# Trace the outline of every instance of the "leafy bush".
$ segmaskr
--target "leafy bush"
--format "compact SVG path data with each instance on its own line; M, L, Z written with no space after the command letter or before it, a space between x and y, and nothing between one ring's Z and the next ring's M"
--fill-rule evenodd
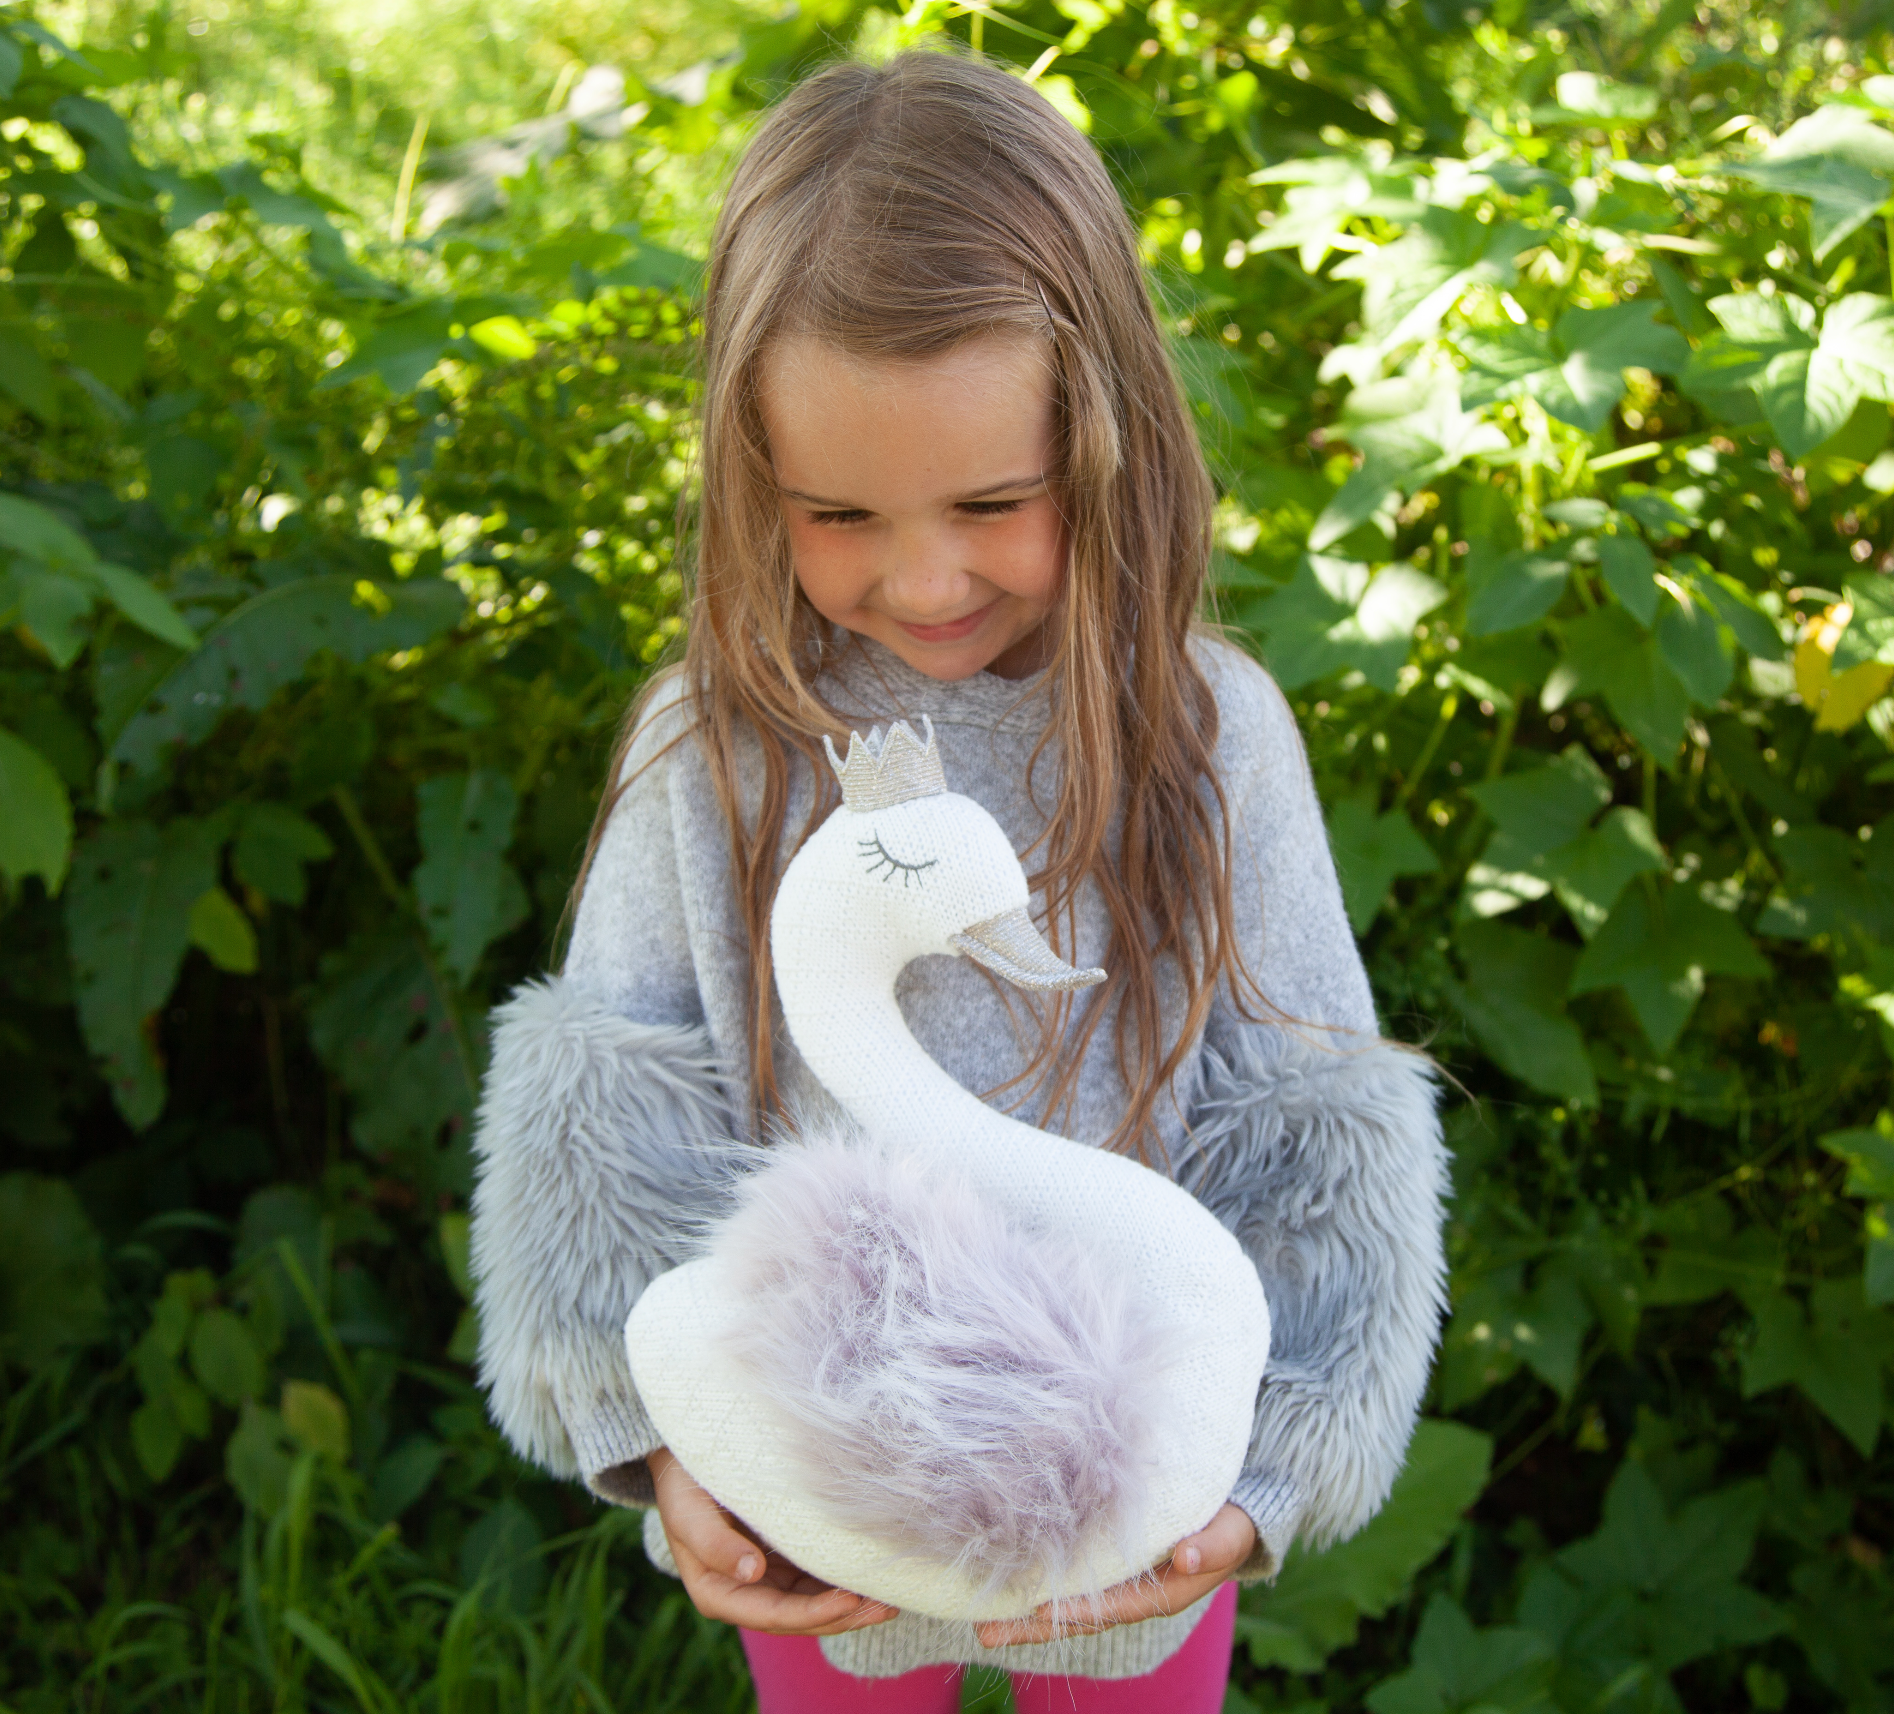
M1457 1077L1453 1321L1407 1476L1364 1535L1245 1595L1232 1709L1887 1708L1894 1699L1888 1370L1894 1359L1894 794L1893 300L1888 296L1894 93L1882 35L1707 8L1131 7L1039 0L967 16L931 0L904 14L835 2L757 25L693 75L632 84L622 116L514 132L511 169L420 240L411 214L481 157L444 102L430 168L413 97L350 165L351 210L317 184L340 121L250 136L190 119L209 60L159 14L71 47L24 13L1 14L0 638L1 1120L19 1169L0 1177L2 1701L9 1707L743 1707L735 1644L641 1562L634 1526L514 1461L486 1424L467 1367L467 1132L491 999L548 959L616 718L680 631L679 502L689 493L693 265L716 175L758 103L825 54L954 35L1019 66L1104 148L1136 213L1223 492L1216 597L1296 701L1384 1015Z

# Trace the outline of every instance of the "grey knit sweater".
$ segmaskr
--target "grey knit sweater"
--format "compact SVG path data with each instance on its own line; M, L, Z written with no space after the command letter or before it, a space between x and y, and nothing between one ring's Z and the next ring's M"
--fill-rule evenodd
M1289 708L1265 672L1230 646L1205 637L1196 646L1220 707L1217 767L1233 821L1235 934L1263 994L1300 1028L1247 1021L1223 994L1156 1113L1170 1169L1237 1235L1257 1264L1271 1307L1273 1343L1245 1471L1231 1497L1257 1524L1258 1545L1240 1578L1271 1578L1296 1536L1321 1544L1352 1532L1379 1506L1401 1464L1432 1356L1443 1298L1440 1211L1444 1164L1426 1060L1376 1038L1370 993L1345 915L1304 753ZM495 1014L494 1053L480 1111L473 1239L484 1379L495 1419L523 1454L621 1504L652 1504L646 1457L659 1443L628 1374L621 1325L648 1280L687 1253L682 1228L713 1180L704 1143L737 1133L749 1109L746 952L724 824L694 737L643 766L689 724L679 696L659 694L626 764L636 778L613 811L584 891L563 976L524 987ZM980 801L1023 852L1044 830L1057 756L1026 777L1050 707L1046 679L931 681L878 645L854 638L823 677L821 692L858 725L931 715L951 789ZM831 1662L861 1676L890 1676L942 1661L1111 1678L1149 1673L1183 1643L1204 1608L1055 1644L986 1651L968 1626L909 1615L822 1643ZM896 995L917 1041L968 1090L994 1091L1022 1071L1031 1049L1003 992L966 961L938 956L908 967ZM1108 1018L1091 1040L1069 1109L1050 1117L1016 1089L992 1098L1020 1118L1096 1144L1110 1133L1126 1102ZM822 1113L828 1099L779 1030L774 1069L794 1111ZM1102 962L1109 927L1099 899L1082 894L1067 955L1080 965ZM1182 1022L1182 983L1160 970L1167 1032ZM795 780L787 826L801 826L815 782ZM655 1562L674 1571L654 1510L645 1536Z

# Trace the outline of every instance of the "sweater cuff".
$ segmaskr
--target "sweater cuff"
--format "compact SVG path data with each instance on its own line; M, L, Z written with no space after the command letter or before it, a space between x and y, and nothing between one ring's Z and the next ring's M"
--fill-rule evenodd
M1233 1488L1228 1499L1248 1516L1257 1530L1257 1541L1249 1557L1232 1574L1239 1584L1275 1580L1293 1538L1303 1506L1299 1487L1293 1478L1273 1471L1244 1471Z
M664 1442L635 1394L594 1396L582 1409L561 1411L581 1477L596 1495L619 1506L644 1507L655 1505L655 1489L646 1458Z

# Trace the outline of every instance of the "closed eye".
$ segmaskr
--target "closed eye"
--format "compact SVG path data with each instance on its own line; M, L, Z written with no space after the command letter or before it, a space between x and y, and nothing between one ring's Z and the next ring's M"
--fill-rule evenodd
M920 884L918 879L923 872L937 865L938 859L915 863L906 862L889 853L877 836L858 842L858 847L868 862L868 874L873 875L879 873L890 883L898 872L902 876L904 888L911 883Z

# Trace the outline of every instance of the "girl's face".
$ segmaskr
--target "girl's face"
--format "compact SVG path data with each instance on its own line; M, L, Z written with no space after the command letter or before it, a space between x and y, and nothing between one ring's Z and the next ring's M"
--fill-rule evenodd
M1046 483L1055 427L1052 376L1041 348L1017 338L981 337L925 362L888 363L859 359L815 338L795 336L776 341L763 359L761 401L796 577L809 601L828 621L877 640L922 674L949 682L985 669L1007 679L1025 676L1046 664L1052 610L1060 592L1068 552L1063 522Z

